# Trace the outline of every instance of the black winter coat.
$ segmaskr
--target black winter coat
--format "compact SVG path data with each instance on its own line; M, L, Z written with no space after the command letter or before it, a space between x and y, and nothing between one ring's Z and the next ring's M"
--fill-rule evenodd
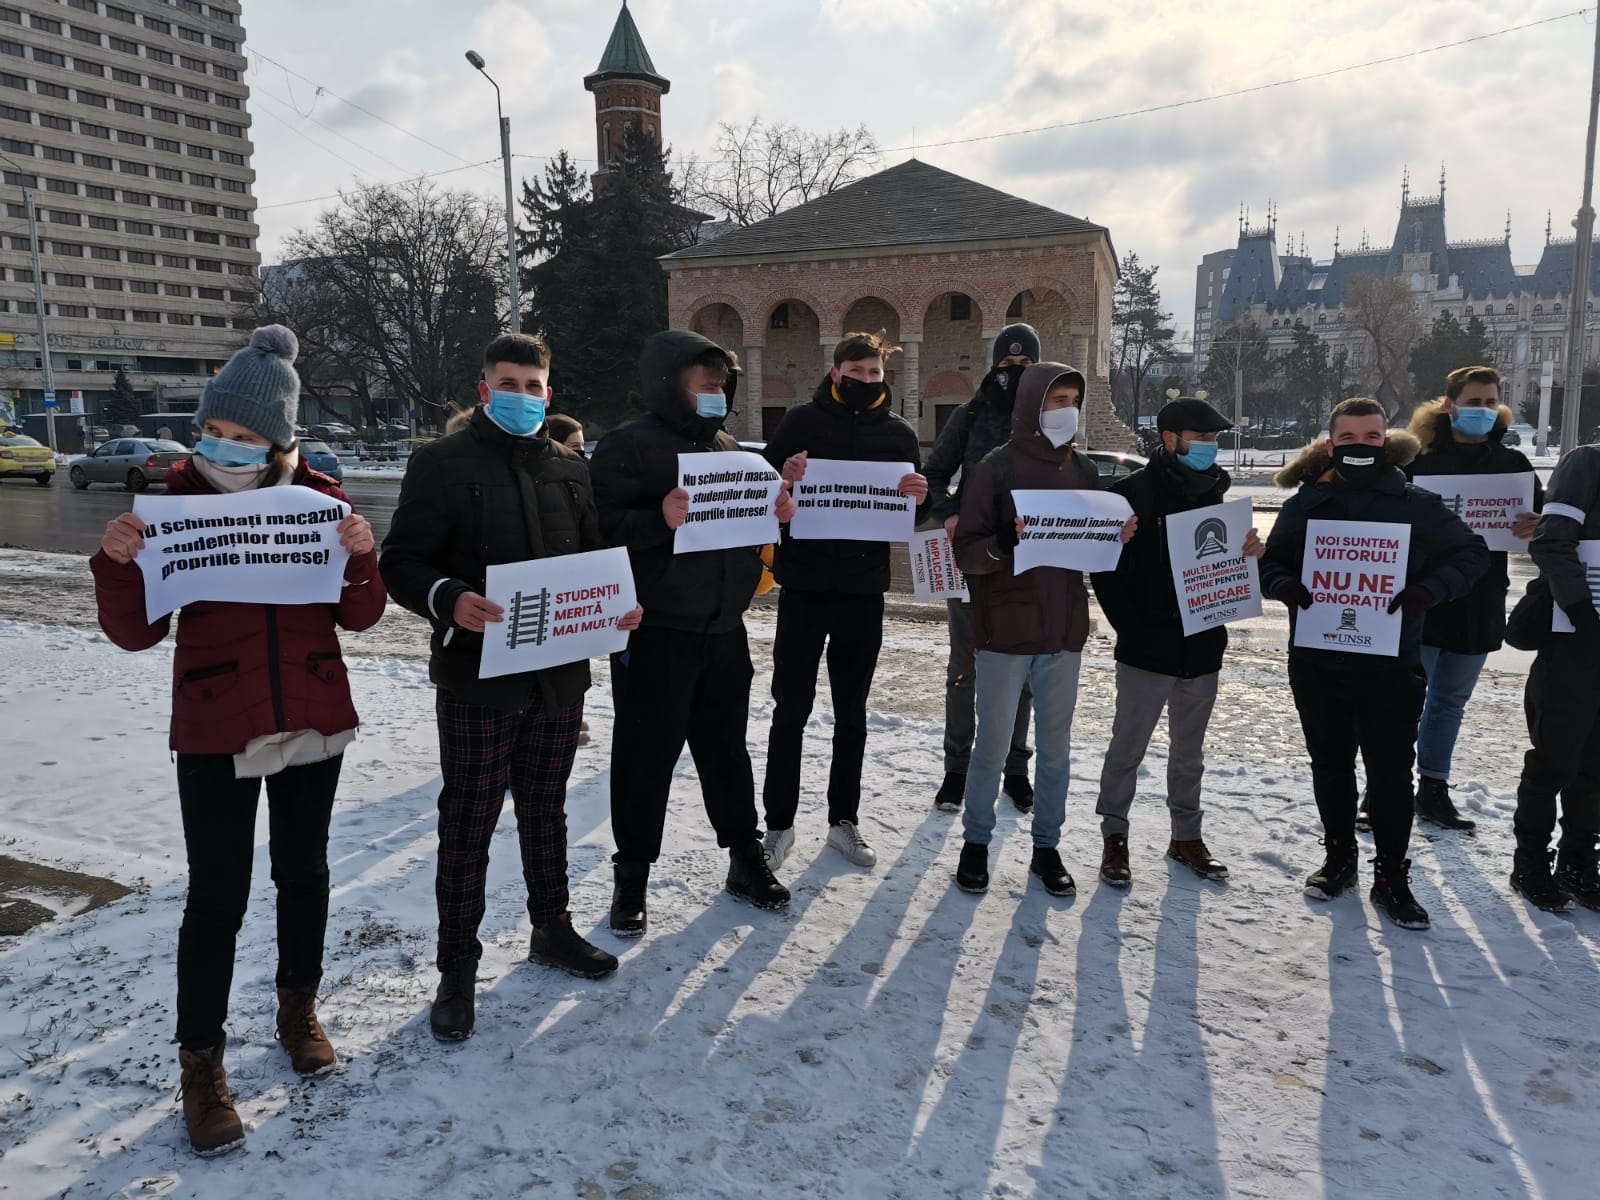
M831 377L824 377L810 402L787 412L763 451L768 463L781 472L786 459L803 451L812 459L909 463L913 472L920 470L920 445L912 426L892 410L887 386L882 404L864 413L854 413L834 397ZM774 576L779 586L793 590L849 594L881 594L891 587L889 543L848 540L794 540L785 525L776 554Z
M1262 593L1269 596L1283 581L1301 579L1308 520L1323 520L1397 523L1411 526L1406 583L1424 585L1439 604L1464 597L1488 568L1489 553L1481 538L1445 507L1437 496L1411 486L1397 466L1393 466L1371 487L1354 487L1310 464L1326 464L1326 453L1318 450L1278 475L1281 484L1298 472L1311 472L1297 493L1285 503L1269 537L1261 568ZM1402 667L1421 667L1422 618L1403 622L1396 658L1294 646L1292 634L1301 610L1290 607L1290 659L1334 670L1367 673ZM1402 436L1391 430L1391 456ZM1406 439L1414 453L1415 444Z
M1189 679L1219 672L1229 637L1225 626L1217 626L1186 637L1183 632L1181 609L1173 581L1165 518L1170 515L1221 503L1232 481L1222 470L1200 475L1179 464L1164 448L1157 450L1149 465L1116 482L1108 489L1126 497L1139 521L1135 536L1124 548L1115 571L1091 575L1098 603L1116 632L1115 661L1152 673ZM1190 481L1211 483L1202 491L1184 486Z
M941 522L960 513L962 490L974 467L996 449L1011 439L1013 413L1004 396L993 383L992 371L972 399L951 414L923 468L929 487L928 515ZM960 478L953 493L949 488L959 471Z
M418 448L411 457L378 565L393 599L432 623L430 679L462 701L504 711L519 711L539 700L548 712L580 701L591 682L586 661L491 679L478 679L483 636L453 625L455 603L467 592L484 592L486 567L601 549L603 543L586 467L573 452L543 436L516 437L498 428L480 407L462 430Z
M721 429L721 420L698 417L682 391L681 375L700 354L719 347L699 334L673 330L651 336L640 356L644 402L648 411L630 419L600 440L589 465L602 533L607 544L628 549L644 626L702 633L720 633L738 629L763 571L757 547L673 554L675 532L667 526L661 508L665 496L679 485L678 454L738 451L738 442Z
M1502 646L1506 625L1506 601L1510 586L1507 552L1491 550L1489 568L1466 597L1438 606L1425 615L1423 644L1461 655L1492 654ZM1464 443L1454 440L1449 417L1435 404L1419 409L1410 426L1423 445L1421 453L1405 470L1413 481L1435 475L1517 474L1534 472L1525 455L1501 443L1511 418L1510 410L1502 406L1501 418L1485 443ZM1543 508L1543 487L1535 474L1534 489L1535 512Z

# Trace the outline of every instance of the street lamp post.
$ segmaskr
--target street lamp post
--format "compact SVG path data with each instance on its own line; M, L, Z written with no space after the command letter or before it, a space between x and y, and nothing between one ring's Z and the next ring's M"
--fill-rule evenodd
M507 277L511 327L511 332L520 332L521 325L519 280L518 275L509 120L503 114L500 88L485 69L485 59L474 50L467 50L465 58L495 88L504 174L505 212L507 239Z
M1582 202L1574 223L1577 235L1571 293L1569 297L1569 321L1561 447L1563 457L1578 447L1581 434L1582 379L1586 348L1590 266L1595 217L1592 200L1596 150L1597 120L1600 116L1600 20L1597 20L1594 64L1592 76Z

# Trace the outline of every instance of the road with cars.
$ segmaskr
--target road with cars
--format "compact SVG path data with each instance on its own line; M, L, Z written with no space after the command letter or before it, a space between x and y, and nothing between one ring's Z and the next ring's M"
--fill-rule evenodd
M97 548L106 524L118 515L131 509L134 496L121 486L93 486L81 492L70 487L65 471L58 473L51 488L41 488L26 480L0 482L0 545L14 548L89 554ZM371 521L380 541L386 534L398 498L399 477L392 479L349 479L342 485L355 507Z

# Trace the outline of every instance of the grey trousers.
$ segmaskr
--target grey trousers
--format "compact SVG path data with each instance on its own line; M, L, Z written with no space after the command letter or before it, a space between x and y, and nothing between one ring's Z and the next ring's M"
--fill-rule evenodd
M1116 706L1111 740L1105 756L1096 811L1102 818L1102 836L1128 835L1128 816L1137 788L1138 772L1164 708L1167 712L1169 729L1167 796L1174 840L1187 841L1201 838L1201 789L1204 770L1203 741L1218 693L1219 674L1184 679L1148 672L1118 662Z
M944 748L946 773L968 774L976 732L976 698L975 687L976 653L970 602L947 600L950 652L947 667ZM1031 752L1028 746L1029 723L1033 697L1030 687L1024 682L1018 704L1016 718L1004 769L1004 775L1027 775Z

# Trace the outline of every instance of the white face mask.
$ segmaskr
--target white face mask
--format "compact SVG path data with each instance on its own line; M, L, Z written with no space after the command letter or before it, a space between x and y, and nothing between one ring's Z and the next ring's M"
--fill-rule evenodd
M1039 418L1040 431L1053 447L1058 448L1073 440L1079 429L1079 409L1074 406L1057 409L1042 411Z

